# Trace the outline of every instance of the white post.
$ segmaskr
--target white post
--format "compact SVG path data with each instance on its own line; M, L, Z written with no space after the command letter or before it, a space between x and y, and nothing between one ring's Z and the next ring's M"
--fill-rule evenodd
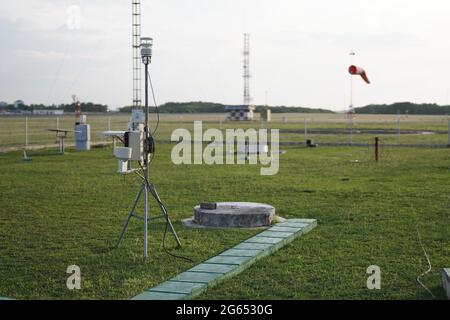
M450 119L448 122L448 146L450 146Z
M304 129L305 143L306 143L308 135L307 119L305 117L304 122Z
M113 155L115 154L116 144L116 139L113 135L112 140L112 151Z
M353 119L351 119L350 122L350 143L352 146L353 142Z
M59 117L56 117L56 129L59 129Z
M27 149L28 145L28 117L25 117L25 149Z

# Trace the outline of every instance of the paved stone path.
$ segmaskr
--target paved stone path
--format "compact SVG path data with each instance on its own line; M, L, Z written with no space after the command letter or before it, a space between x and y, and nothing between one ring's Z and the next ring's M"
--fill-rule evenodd
M317 226L317 221L313 219L290 219L285 222L280 223L268 229L232 248L202 263L155 287L149 289L131 299L134 300L182 300L191 299L205 291L207 289L223 281L240 273L262 258L272 254L287 244L304 234L310 231Z

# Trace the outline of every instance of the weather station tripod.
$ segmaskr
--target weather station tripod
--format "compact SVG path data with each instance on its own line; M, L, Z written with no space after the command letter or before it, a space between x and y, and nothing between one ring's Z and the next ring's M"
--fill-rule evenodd
M143 165L140 164L143 173L142 175L135 170L142 180L142 183L139 191L134 201L122 228L122 230L116 244L116 248L119 248L123 239L128 226L132 217L144 220L144 259L147 259L148 255L148 225L149 221L154 219L163 218L166 220L166 227L164 237L169 229L177 243L178 247L181 247L181 242L171 222L165 206L161 200L154 185L149 182L150 153L154 153L154 141L149 126L149 108L148 101L149 95L148 88L149 86L148 67L151 61L153 40L152 38L141 38L141 53L142 61L145 66L145 108L144 112L145 116L144 125L144 141L143 139L144 148ZM153 196L160 208L162 213L162 217L149 218L149 194ZM136 209L142 196L144 201L144 212L143 216L136 215Z
M170 219L166 209L160 198L154 185L150 183L144 177L142 184L138 193L134 201L122 228L121 232L116 244L116 248L119 248L122 242L125 235L126 230L130 222L131 218L136 218L144 221L144 258L148 258L148 223L152 220L163 218L166 220L167 226L170 231L173 235L177 243L178 247L181 247L181 242L176 232ZM162 215L157 217L149 218L149 194L151 194L158 204L161 210ZM137 215L136 211L139 201L143 195L144 201L144 216Z

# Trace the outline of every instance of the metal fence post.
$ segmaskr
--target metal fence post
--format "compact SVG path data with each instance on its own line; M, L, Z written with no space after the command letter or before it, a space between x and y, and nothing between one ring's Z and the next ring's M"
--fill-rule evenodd
M353 143L353 118L350 122L350 145L354 144Z
M28 117L25 117L25 148L29 147L28 146Z
M380 142L379 137L375 137L375 161L378 162L380 158Z
M450 148L450 120L448 120L448 145Z
M304 140L305 142L305 144L308 138L308 129L307 124L307 120L305 117L304 122L304 136L305 140Z

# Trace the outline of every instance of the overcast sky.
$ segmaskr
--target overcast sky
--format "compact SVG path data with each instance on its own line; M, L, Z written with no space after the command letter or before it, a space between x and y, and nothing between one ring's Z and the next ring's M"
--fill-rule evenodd
M251 95L255 104L264 104L267 90L269 104L328 108L336 110L346 109L349 103L349 77L347 73L350 49L356 52L355 63L365 68L373 84L368 85L355 78L355 106L373 103L390 103L398 101L449 103L450 91L450 2L446 0L308 0L143 0L142 15L143 35L154 37L154 55L151 73L159 102L207 101L239 105L243 101L242 60L243 32L251 33ZM0 2L0 101L11 102L20 98L27 103L71 103L71 94L77 94L81 100L108 104L112 108L130 105L132 100L131 51L131 0L15 0ZM68 22L76 13L77 6L81 9L80 28L68 28Z

